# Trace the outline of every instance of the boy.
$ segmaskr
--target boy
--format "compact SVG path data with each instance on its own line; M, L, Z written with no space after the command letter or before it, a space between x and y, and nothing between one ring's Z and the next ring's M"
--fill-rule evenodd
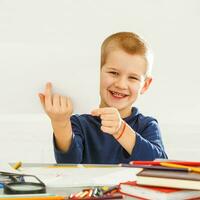
M106 164L128 163L133 160L153 160L157 158L167 158L162 142L160 132L157 121L151 117L146 117L141 114L136 107L131 107L137 98L147 90L151 83L152 79L150 74L152 61L148 48L144 41L136 34L128 32L119 32L108 37L103 43L101 49L100 91L100 106L89 114L77 115L72 115L73 109L72 103L69 97L65 97L58 94L52 94L52 84L47 82L44 94L39 94L40 100L46 113L50 117L52 126L54 133L54 150L57 163L83 163Z

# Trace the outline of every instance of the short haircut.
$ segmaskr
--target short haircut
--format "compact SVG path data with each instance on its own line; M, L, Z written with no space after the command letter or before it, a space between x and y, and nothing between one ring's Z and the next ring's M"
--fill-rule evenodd
M125 51L126 53L134 55L139 55L143 56L147 64L146 76L148 76L152 73L151 72L153 61L153 56L152 52L145 41L139 36L137 34L130 32L120 32L113 34L106 38L102 44L101 49L101 67L105 64L107 56L108 56L109 52L120 49Z

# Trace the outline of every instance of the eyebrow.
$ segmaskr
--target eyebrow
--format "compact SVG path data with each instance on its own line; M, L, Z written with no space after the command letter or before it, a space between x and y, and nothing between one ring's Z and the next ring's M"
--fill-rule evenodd
M137 74L133 73L131 73L130 76L135 76L139 78L141 78L141 76Z
M132 73L128 75L133 76L134 76L138 78L141 78L141 76L137 74L133 73ZM118 69L111 67L107 67L108 70L120 71Z
M116 68L108 67L107 68L107 69L112 70L118 71Z

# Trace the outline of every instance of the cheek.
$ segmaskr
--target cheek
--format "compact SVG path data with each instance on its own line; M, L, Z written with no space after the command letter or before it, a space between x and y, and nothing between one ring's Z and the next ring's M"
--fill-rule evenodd
M104 75L105 76L101 76L100 81L100 86L102 90L104 88L105 89L112 85L113 82L112 79L111 79L108 77Z
M138 95L139 92L140 94L141 88L140 84L135 84L136 85L132 85L130 88L132 96L133 95Z

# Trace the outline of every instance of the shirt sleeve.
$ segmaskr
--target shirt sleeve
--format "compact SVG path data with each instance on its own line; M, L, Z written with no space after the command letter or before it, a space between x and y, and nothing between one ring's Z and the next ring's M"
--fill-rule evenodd
M67 152L60 151L57 147L56 144L55 137L53 137L53 141L55 158L57 163L81 163L83 154L84 144L83 146L84 139L82 133L80 124L77 117L73 116L72 115L71 119L73 134L72 142Z
M161 137L160 129L156 120L152 120L147 123L147 124L142 131L141 129L140 132L135 132L136 136L136 142L131 155L131 160L153 160L159 158L167 158L167 156L165 152Z

